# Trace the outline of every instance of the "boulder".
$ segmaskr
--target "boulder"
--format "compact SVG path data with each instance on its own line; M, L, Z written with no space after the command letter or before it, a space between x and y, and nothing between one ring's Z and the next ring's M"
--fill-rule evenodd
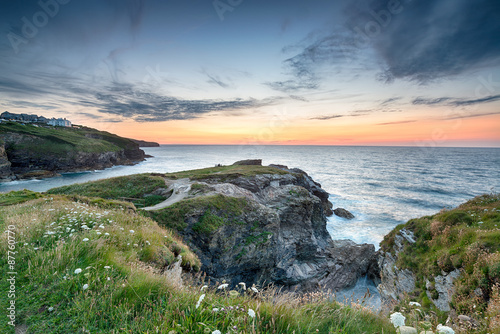
M348 219L352 219L356 217L355 216L347 210L343 208L337 208L332 212L336 215L340 217Z

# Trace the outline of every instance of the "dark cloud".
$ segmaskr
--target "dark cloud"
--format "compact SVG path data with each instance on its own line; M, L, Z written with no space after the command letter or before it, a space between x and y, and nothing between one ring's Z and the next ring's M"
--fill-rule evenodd
M147 90L145 86L114 82L103 86L99 85L91 86L80 79L61 76L59 82L40 77L36 75L24 77L24 80L0 80L0 91L14 91L23 97L30 98L34 91L44 95L44 101L57 101L57 103L48 103L38 104L34 102L26 102L17 100L4 102L4 105L46 110L60 108L60 102L87 108L93 108L104 114L120 116L124 119L133 119L140 122L177 120L194 119L210 113L221 112L227 115L239 115L250 109L274 104L283 98L272 97L258 100L250 98L218 99L185 99L178 97L160 94L153 91ZM79 114L91 117L91 113L81 112ZM38 91L37 87L43 87L43 91ZM99 119L100 115L96 115L92 118ZM64 96L64 101L61 100L60 96Z
M385 70L381 77L388 81L398 78L402 78L424 83L430 80L454 76L483 66L497 63L500 58L500 44L497 39L500 34L500 2L496 0L480 0L474 1L458 0L441 0L397 1L401 5L393 8L388 0L359 0L350 3L347 10L350 15L348 26L373 47L384 62Z
M301 90L311 90L319 88L322 78L321 66L332 63L339 64L346 61L350 62L356 55L359 43L347 34L341 32L337 32L330 34L323 32L314 32L307 37L297 45L288 46L283 49L283 53L296 53L291 57L287 58L283 63L284 69L286 74L293 78L283 81L267 82L265 84L273 89L287 93L292 93Z
M500 95L492 95L494 96L490 96L482 98L465 100L457 100L452 103L457 106L472 105L476 104L487 103L496 101L500 100Z
M311 33L306 39L284 49L285 52L295 51L295 55L285 60L284 64L288 74L295 77L289 81L279 82L269 86L277 90L290 91L300 89L317 88L320 83L319 68L326 66L335 66L342 69L347 63L367 61L362 57L375 52L377 59L372 59L369 67L378 66L379 72L377 79L389 82L399 78L424 83L437 79L448 78L477 69L496 65L500 60L500 2L496 0L480 0L476 1L456 0L402 0L398 1L380 0L355 0L339 2L344 4L345 21L343 27L336 26L328 30Z
M413 100L411 104L418 105L445 105L458 107L459 106L466 106L487 103L498 101L500 100L500 95L493 95L485 97L474 99L466 99L445 97L435 98L430 98L418 97Z
M432 98L416 97L412 102L413 105L439 105L452 99L448 97Z

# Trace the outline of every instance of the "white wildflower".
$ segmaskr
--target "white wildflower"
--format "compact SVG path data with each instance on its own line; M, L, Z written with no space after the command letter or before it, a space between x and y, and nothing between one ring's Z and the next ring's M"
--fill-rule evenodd
M53 307L49 307L48 310L50 312L51 312L55 309Z
M102 233L100 232L96 232L97 235L100 235Z
M409 302L409 305L412 306L421 307L421 304L417 302Z
M216 330L211 333L213 334L222 334L221 331L217 330Z
M244 291L245 289L246 291L246 284L244 282L240 282L239 285L241 285Z
M213 308L212 311L214 312L218 312L219 310L219 308Z
M90 240L88 238L85 238L81 240L85 242L88 241Z
M455 334L455 331L451 328L447 326L444 326L440 324L437 327L437 333L442 334Z
M396 312L390 315L390 320L393 325L397 328L405 325L405 316L403 316L400 312Z
M88 289L89 285L88 284L84 284L82 288L84 290Z
M251 318L255 318L256 315L254 310L250 309L248 309L248 314Z
M204 291L203 290L208 288L208 285L205 285L201 287L200 291Z
M106 232L104 235L109 236L110 234Z
M251 289L254 293L258 293L259 292L258 289L252 286Z
M104 266L104 269L111 269L111 267L109 266Z
M227 288L229 285L230 284L222 284L217 288L220 290Z
M131 233L135 233L135 231L133 230L128 231Z
M78 274L82 272L82 269L81 268L77 268L76 270L75 268L74 274Z
M199 308L199 307L201 303L205 297L205 294L202 294L199 298L199 299L196 305L196 309Z

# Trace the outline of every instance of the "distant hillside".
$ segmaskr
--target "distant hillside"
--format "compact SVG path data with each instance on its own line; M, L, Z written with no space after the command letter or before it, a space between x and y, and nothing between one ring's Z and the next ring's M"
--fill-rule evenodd
M25 125L13 122L0 123L0 180L10 180L18 178L47 177L62 172L101 169L117 165L132 164L144 160L145 154L134 141L107 132L85 127L49 127L30 125Z
M146 141L142 140L130 139L131 140L139 145L139 147L159 147L160 145L159 143Z

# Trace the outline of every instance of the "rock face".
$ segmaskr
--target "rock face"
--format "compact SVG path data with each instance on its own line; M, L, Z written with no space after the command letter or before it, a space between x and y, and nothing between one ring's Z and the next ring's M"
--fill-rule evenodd
M172 206L162 210L165 217L176 213L180 208L191 207L184 215L184 226L177 229L185 240L202 261L202 269L214 282L225 280L233 285L243 282L262 285L274 283L287 289L294 290L308 291L320 288L336 290L353 286L360 277L371 274L378 275L378 270L374 246L366 244L360 245L350 241L333 241L326 228L326 216L331 207L327 193L303 171L296 169L286 169L288 173L274 174L260 174L252 176L238 176L221 180L216 178L199 179L191 185L191 189L205 188L205 192L183 201L183 206ZM208 198L213 199L202 206L194 205ZM160 222L159 215L154 217Z
M393 252L387 252L379 251L378 262L380 270L380 278L381 282L378 286L378 290L381 296L383 306L388 308L401 297L406 294L412 293L416 288L416 278L414 273L407 269L399 269L396 264L400 251L401 253L406 245L415 243L415 237L411 231L403 228L395 236ZM426 293L428 297L440 311L450 311L450 304L454 290L453 282L460 276L460 271L456 269L454 271L431 278L434 283L428 280L426 286Z
M0 141L6 143L0 147L0 178L10 181L12 176L18 179L37 177L47 177L56 175L61 172L90 170L107 168L116 165L129 165L144 160L145 156L144 151L140 150L137 144L131 141L126 145L116 146L114 150L102 150L95 152L85 152L72 149L69 143L67 151L52 150L49 142L60 143L60 139L50 137L41 139L37 136L23 133L9 132L0 132ZM98 134L86 135L82 137L84 141L87 136L87 138L100 139ZM37 146L38 142L42 143L42 139L44 143ZM11 177L9 177L9 168L11 173Z
M7 154L5 150L4 143L0 141L0 180L10 181L11 180L13 176L11 170L11 164L7 156Z

